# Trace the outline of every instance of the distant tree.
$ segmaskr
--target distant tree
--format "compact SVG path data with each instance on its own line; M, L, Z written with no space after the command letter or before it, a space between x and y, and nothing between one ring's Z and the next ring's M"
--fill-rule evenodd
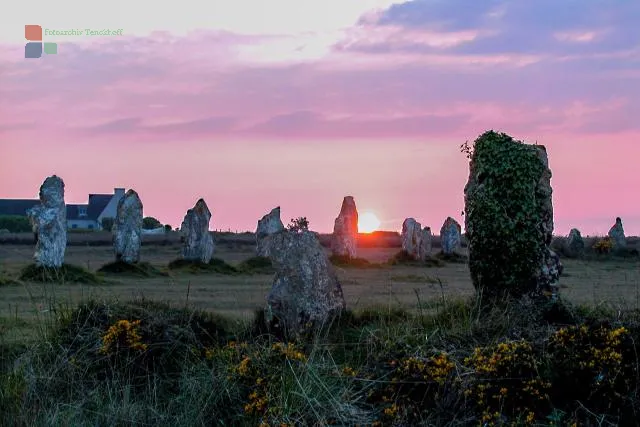
M0 229L5 229L12 233L28 232L32 232L32 227L28 217L24 216L12 215L2 215L0 218Z
M299 217L297 218L292 218L290 223L287 226L288 230L294 232L308 231L309 222L306 217Z
M162 226L161 222L157 219L153 217L147 217L143 218L143 229L156 229Z
M101 225L103 230L108 231L112 231L113 226L115 221L115 219L111 217L106 217L101 220Z
M171 230L172 232L172 226L169 224L165 224L164 227L166 233L170 232Z

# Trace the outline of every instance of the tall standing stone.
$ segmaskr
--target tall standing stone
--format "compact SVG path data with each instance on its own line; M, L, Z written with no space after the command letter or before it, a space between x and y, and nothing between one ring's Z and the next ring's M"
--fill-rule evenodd
M421 260L421 255L420 251L422 240L422 233L421 224L413 218L407 218L403 221L402 228L401 239L402 245L402 249L407 255L415 260Z
M507 293L514 296L543 294L555 297L562 268L559 258L550 248L553 229L553 214L551 176L545 146L524 144L503 133L487 131L475 140L471 158L469 179L465 188L465 225L469 249L469 266L473 283L476 289L487 295L499 296Z
M345 308L343 293L335 271L315 233L309 231L293 232L286 230L265 236L265 246L269 248L269 256L276 270L273 286L267 297L267 320L278 325L289 336L294 336L323 325Z
M617 217L615 223L608 232L608 236L611 238L613 245L612 249L615 251L624 250L627 246L625 233L623 227L621 218Z
M461 247L461 226L453 217L447 217L440 231L440 236L442 252L446 255L454 255Z
M36 265L43 267L57 268L62 266L66 249L67 235L66 207L64 199L64 190L65 186L63 180L55 175L45 179L39 191L40 204L28 210L27 214L37 238L36 247L34 258Z
M214 244L212 235L209 231L209 225L211 213L203 199L199 199L194 207L188 210L182 223L185 230L184 235L184 240L182 252L183 259L196 262L207 263L211 260L214 249Z
M579 230L575 228L572 228L567 238L565 251L566 250L568 255L572 257L581 257L584 253L585 247L585 243L583 239Z
M262 217L257 223L256 236L256 252L257 256L268 257L269 255L269 249L267 244L266 237L286 230L281 220L280 213L280 207L278 206Z
M333 254L339 256L345 256L351 258L357 258L357 252L358 220L358 214L355 202L353 196L344 197L340 212L334 223L334 228L331 245Z
M143 212L143 205L138 195L134 190L130 189L119 201L118 203L116 216L112 230L116 261L121 261L130 264L137 263L140 258L140 250L142 238Z
M420 260L426 260L429 256L431 252L432 248L432 235L430 227L426 226L422 229L421 238L419 249L419 256Z

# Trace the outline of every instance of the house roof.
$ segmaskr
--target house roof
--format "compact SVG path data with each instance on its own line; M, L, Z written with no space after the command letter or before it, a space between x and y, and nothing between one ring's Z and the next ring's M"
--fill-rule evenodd
M93 220L97 220L100 215L114 196L113 194L90 194L87 212L87 219Z
M87 208L87 205L81 204L67 204L66 207L66 216L67 220L88 219L87 217L79 217L79 208L82 207Z
M66 204L66 218L69 220L83 219L88 220L97 220L98 216L100 215L111 199L113 195L90 195L90 202L88 205L84 204ZM40 203L38 199L0 199L0 215L8 215L27 216L27 211ZM81 217L79 215L79 208L85 207L88 215Z
M0 199L0 215L11 215L26 216L26 211L40 203L39 199Z

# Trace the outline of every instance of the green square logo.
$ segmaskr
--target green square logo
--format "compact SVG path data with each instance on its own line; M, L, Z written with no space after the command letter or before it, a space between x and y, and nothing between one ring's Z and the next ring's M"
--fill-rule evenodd
M45 42L44 45L44 53L47 54L57 54L57 43L50 43Z

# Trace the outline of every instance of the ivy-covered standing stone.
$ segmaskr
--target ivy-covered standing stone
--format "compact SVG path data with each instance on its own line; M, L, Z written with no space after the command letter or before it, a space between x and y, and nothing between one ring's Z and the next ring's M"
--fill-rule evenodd
M465 189L465 226L469 252L469 266L474 287L485 296L502 296L506 294L517 297L525 295L538 296L545 294L555 297L557 293L557 284L562 268L559 258L550 248L553 230L553 214L551 177L545 146L524 144L503 133L488 131L476 138L472 149L467 146L462 150L467 152L471 158L469 179Z

